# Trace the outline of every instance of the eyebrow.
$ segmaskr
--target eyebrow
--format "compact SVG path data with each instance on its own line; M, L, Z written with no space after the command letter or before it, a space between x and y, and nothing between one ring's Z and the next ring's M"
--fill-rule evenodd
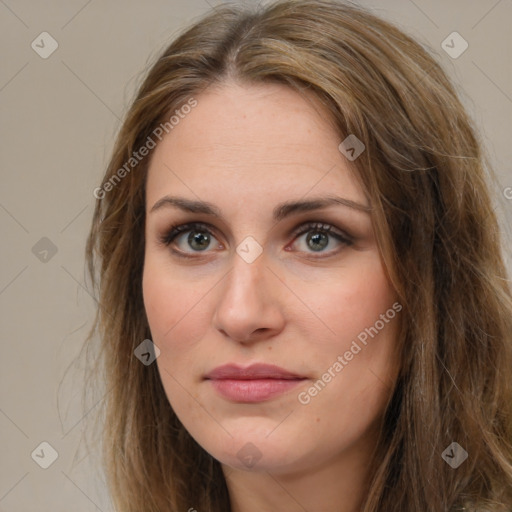
M361 204L349 199L335 196L325 196L327 197L313 198L308 200L288 201L277 205L273 210L273 220L279 221L291 215L320 209L334 205L341 205L363 213L369 214L372 210L371 206ZM196 200L192 200L181 197L164 196L155 203L151 209L150 213L167 206L173 206L190 213L203 214L210 215L222 219L223 217L221 211L214 205L208 202Z

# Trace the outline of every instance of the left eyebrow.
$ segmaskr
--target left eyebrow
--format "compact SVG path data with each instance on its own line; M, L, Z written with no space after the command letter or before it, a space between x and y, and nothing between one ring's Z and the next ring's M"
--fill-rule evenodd
M279 221L290 215L325 208L334 205L346 206L359 212L369 214L372 210L371 206L367 205L364 205L349 199L335 196L329 196L327 197L309 199L311 200L285 202L278 205L273 211L273 216L274 220Z
M328 207L334 205L341 205L362 213L369 214L372 210L371 206L362 204L349 199L335 196L326 196L328 197L315 198L308 200L287 201L276 206L273 211L273 217L275 221L279 221L294 214L316 210ZM174 206L186 212L210 215L223 220L222 212L216 206L211 203L203 201L193 200L181 197L164 196L154 204L149 213L151 213L165 206Z

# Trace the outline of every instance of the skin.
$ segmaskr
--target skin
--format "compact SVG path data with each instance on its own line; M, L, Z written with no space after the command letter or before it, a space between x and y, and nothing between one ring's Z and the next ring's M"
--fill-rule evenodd
M197 95L197 106L165 136L152 155L147 180L146 244L143 283L144 304L154 342L161 352L156 362L168 400L185 427L201 446L222 463L234 512L275 511L356 512L363 497L382 416L398 371L396 347L398 317L386 324L306 405L297 400L300 392L307 391L348 349L360 333L373 325L398 300L380 259L370 214L341 205L296 214L276 222L271 215L277 203L334 195L370 205L347 160L338 148L341 139L328 120L328 115L314 97L302 95L282 85L244 85L228 82ZM274 364L307 378L291 390L261 403L237 403L220 396L203 376L212 369L230 362L245 366L255 362ZM202 251L186 241L190 231L180 234L169 247L159 241L172 225L203 221L211 226L210 244ZM326 248L307 241L308 234L319 234L315 229L295 237L293 230L310 221L324 222L353 237L353 245L347 245L328 234ZM156 202L167 195L211 202L219 208L224 218L182 211L171 204L151 211ZM250 264L235 249L250 235L264 251ZM251 466L237 454L243 447L259 459ZM171 252L173 247L191 256L183 259Z

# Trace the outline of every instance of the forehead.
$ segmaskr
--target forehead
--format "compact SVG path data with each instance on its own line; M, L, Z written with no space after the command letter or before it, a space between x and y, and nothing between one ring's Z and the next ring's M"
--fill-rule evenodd
M328 113L314 96L301 94L285 86L276 84L252 85L224 84L194 97L198 103L162 140L155 149L148 172L147 193L149 207L165 193L177 192L221 203L229 196L233 200L233 195L226 192L236 192L236 200L243 202L257 196L261 202L274 201L292 196L300 197L310 193L316 196L323 193L338 193L356 201L365 202L365 196L354 178L350 164L337 148L342 139L334 129Z

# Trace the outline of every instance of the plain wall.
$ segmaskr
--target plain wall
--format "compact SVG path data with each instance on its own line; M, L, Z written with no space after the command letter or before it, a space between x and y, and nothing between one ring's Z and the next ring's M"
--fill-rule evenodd
M75 361L92 321L96 303L84 286L84 248L94 205L93 191L104 172L120 121L150 60L169 42L175 33L218 2L211 0L154 0L147 2L119 0L84 0L39 2L24 0L0 1L0 31L2 62L0 69L0 143L1 165L0 218L2 237L0 296L2 355L0 359L0 512L105 511L111 509L96 460L85 451L80 441L88 417L81 408L81 367ZM511 35L512 3L507 1L428 0L360 0L359 4L368 6L438 52L440 61L459 86L462 98L482 134L501 183L493 191L502 226L508 229L512 212L512 145L510 141L512 114L512 39ZM470 44L462 55L454 60L441 47L442 41L455 30ZM48 37L42 45L38 36L46 31L59 43L56 51L44 60L31 46L34 40L40 53L51 48ZM50 461L51 453L41 442L48 442L59 454L49 469L42 469L33 459ZM512 267L509 244L507 266Z

